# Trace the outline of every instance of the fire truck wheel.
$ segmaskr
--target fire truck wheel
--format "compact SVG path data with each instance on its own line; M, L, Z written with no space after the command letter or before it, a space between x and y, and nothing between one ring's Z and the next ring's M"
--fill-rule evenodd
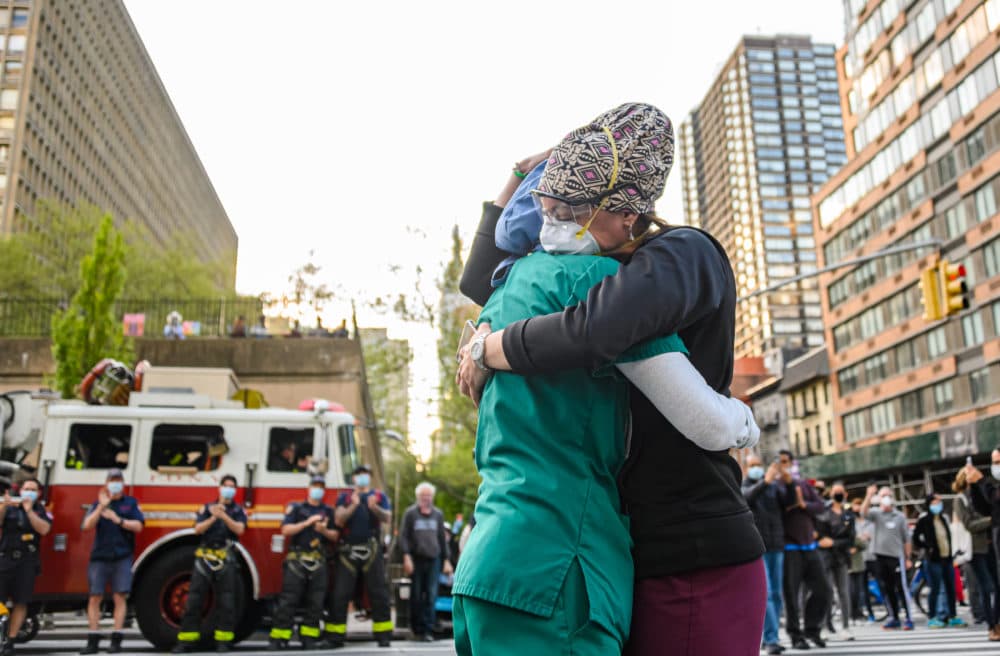
M157 555L155 559L143 572L134 593L135 616L143 637L160 650L169 649L175 644L180 622L184 612L194 557L194 545L174 548ZM235 591L237 624L242 626L242 619L248 605L248 593L242 565ZM201 628L201 634L211 640L214 633L214 600L210 594Z

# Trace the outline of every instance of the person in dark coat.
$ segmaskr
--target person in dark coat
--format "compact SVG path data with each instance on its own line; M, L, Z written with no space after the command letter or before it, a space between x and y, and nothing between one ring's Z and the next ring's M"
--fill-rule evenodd
M752 455L747 458L747 476L742 483L742 492L749 506L765 546L764 562L767 576L767 604L764 624L763 643L767 654L781 654L784 650L779 641L779 630L782 605L784 554L784 532L782 500L787 492L780 478L781 472L778 462L774 462L765 470L760 456Z
M855 640L850 630L850 621L852 614L852 600L850 582L850 571L852 556L856 541L855 516L846 503L846 489L842 482L836 482L831 488L831 500L825 512L817 518L818 547L824 563L831 588L837 592L841 610L842 628L839 637L844 640ZM831 618L828 610L828 623L832 626Z
M927 512L918 519L912 535L912 545L923 551L923 567L929 583L930 593L928 599L929 628L942 628L946 626L965 627L966 623L957 616L956 605L955 574L953 564L953 553L949 522L943 514L943 501L939 495L931 494L926 497ZM946 605L939 604L939 594L943 583L947 600Z

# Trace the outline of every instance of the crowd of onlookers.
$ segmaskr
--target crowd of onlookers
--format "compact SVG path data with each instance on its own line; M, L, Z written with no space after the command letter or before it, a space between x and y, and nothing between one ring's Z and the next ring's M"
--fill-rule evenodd
M852 622L876 623L876 607L885 605L885 630L913 630L916 580L921 576L928 591L924 605L929 629L968 626L956 611L960 601L969 603L975 623L985 625L990 641L1000 641L997 544L1000 532L1000 450L993 451L992 481L971 464L958 471L948 495L951 513L945 513L945 496L932 490L923 499L900 501L889 486L868 485L863 496L849 497L845 485L802 478L792 452L784 451L766 466L756 454L749 457L742 489L765 543L768 598L762 644L768 655L784 652L779 636L781 612L785 611L785 629L794 649L822 648L829 637L853 641Z

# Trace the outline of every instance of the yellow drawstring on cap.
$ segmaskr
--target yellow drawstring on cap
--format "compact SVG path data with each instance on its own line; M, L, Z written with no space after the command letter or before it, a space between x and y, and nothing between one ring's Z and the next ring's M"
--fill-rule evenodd
M619 160L617 147L611 130L606 126L601 126L602 131L604 132L610 144L613 158L613 164L610 181L608 187L608 191L614 188L616 184L619 170ZM608 198L607 196L600 201L588 220L574 236L578 239L582 239L599 212L607 202Z

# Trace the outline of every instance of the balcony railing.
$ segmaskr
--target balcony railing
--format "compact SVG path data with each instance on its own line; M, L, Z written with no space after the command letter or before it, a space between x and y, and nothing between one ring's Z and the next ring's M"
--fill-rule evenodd
M161 337L169 314L175 310L182 316L186 335L191 336L227 336L232 324L238 316L243 316L248 329L255 324L257 319L263 313L263 305L258 298L237 297L217 299L152 300L124 299L117 303L114 311L116 319L121 322L124 331L134 336ZM50 337L52 319L56 312L67 305L65 300L47 298L9 298L0 296L0 338L19 337Z

